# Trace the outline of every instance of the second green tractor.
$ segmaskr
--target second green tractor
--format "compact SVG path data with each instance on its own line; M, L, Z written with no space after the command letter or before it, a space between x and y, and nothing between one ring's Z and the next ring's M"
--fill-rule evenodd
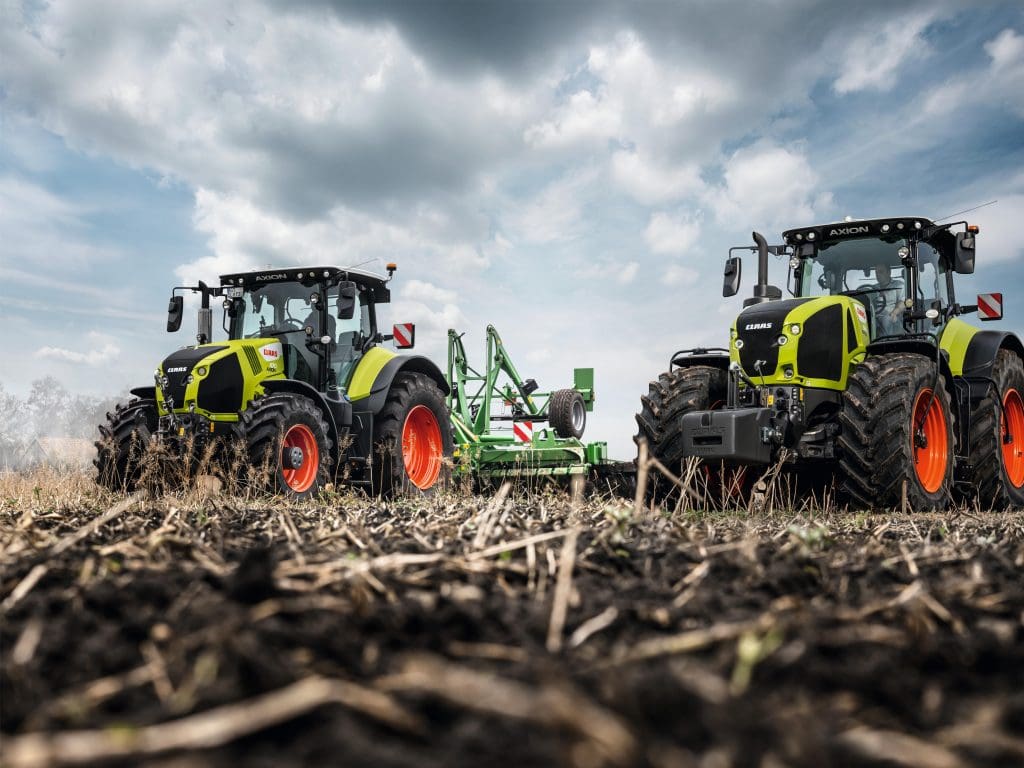
M834 488L843 503L854 508L904 507L916 510L942 509L955 500L987 507L1024 506L1024 346L1015 334L1000 330L978 330L960 317L977 311L985 321L1002 317L1002 294L983 294L971 306L957 302L954 275L973 273L978 229L963 222L940 224L922 217L893 217L796 228L783 233L784 244L771 246L755 231L754 245L732 250L725 267L723 296L737 294L743 261L732 251L747 250L758 253L758 280L729 332L727 348L683 350L672 357L667 371L651 384L637 416L638 437L662 463L679 471L692 459L723 487L725 477L740 494L757 477L776 466L801 480ZM788 298L767 280L769 255L788 259Z

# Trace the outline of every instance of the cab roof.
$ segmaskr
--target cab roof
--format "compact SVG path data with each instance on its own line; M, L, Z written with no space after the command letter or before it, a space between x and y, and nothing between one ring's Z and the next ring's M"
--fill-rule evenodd
M376 274L353 268L333 266L306 266L274 268L227 274L220 277L222 286L242 286L250 289L263 285L279 282L299 282L305 285L312 286L326 280L350 280L369 292L375 303L386 303L390 301L390 291L387 286L388 279Z
M833 241L839 239L871 237L883 238L890 237L902 237L916 231L922 231L934 226L932 220L922 217L888 217L875 219L844 221L792 229L783 232L784 241L790 245L800 245L807 242Z

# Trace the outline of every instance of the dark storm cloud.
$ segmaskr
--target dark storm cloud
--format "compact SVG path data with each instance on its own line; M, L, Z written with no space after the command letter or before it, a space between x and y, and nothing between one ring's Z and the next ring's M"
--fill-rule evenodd
M689 58L698 54L720 68L758 73L768 81L829 41L840 43L847 33L861 32L884 19L918 10L937 11L951 3L932 0L861 0L855 3L839 3L828 0L799 0L752 3L747 0L719 0L715 2L672 0L400 0L274 0L281 10L301 8L333 11L342 21L376 25L393 25L417 52L448 74L477 73L482 66L512 79L576 43L630 28L648 41L660 56Z

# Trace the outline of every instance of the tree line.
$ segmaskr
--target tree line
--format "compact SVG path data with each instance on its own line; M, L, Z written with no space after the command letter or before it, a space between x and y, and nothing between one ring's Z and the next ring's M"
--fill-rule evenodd
M16 468L41 461L41 455L36 447L41 438L73 438L81 440L96 440L99 436L98 425L105 423L107 411L113 411L118 402L127 402L130 396L127 392L111 397L85 395L72 393L56 378L48 376L33 381L27 395L21 396L8 391L0 381L0 468Z

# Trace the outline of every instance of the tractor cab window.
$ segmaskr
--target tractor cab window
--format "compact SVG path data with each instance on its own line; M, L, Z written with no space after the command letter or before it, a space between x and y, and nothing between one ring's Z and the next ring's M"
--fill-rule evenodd
M926 243L919 243L917 255L918 268L917 295L918 305L925 310L933 308L942 311L949 303L948 284L945 264L935 249ZM918 321L916 331L923 333L931 332L936 328L931 320Z
M362 346L372 333L372 327L370 313L370 303L365 291L361 289L357 293L358 299L357 309L351 319L336 319L336 332L333 336L335 343L331 355L331 366L334 370L336 380L339 387L346 387L357 362L361 354ZM327 294L327 307L331 316L336 317L338 310L339 287L330 288Z
M905 269L899 255L899 249L907 244L903 239L891 241L865 238L821 243L815 257L805 259L801 267L799 296L847 295L859 300L867 310L873 337L905 333L902 323L908 282Z
M230 327L232 339L265 337L279 339L284 347L286 375L317 387L318 357L307 346L308 337L305 331L306 326L312 326L314 339L319 338L325 331L320 328L320 311L311 303L311 297L318 289L295 282L284 281L270 283L245 291L240 308ZM332 333L330 317L326 333Z

